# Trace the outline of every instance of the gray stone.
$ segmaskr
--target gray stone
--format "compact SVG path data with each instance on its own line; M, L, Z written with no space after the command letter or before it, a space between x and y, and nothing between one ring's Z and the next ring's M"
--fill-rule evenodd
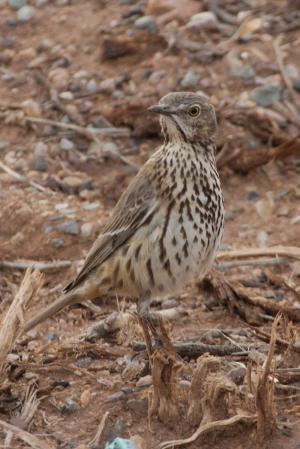
M95 92L97 90L98 86L97 82L93 79L92 79L88 81L86 85L86 90L91 93Z
M294 90L297 90L295 91L300 92L300 79L297 79L293 80L293 86Z
M35 0L36 6L39 7L43 6L47 4L48 4L48 0Z
M35 171L46 172L48 168L48 164L46 159L42 157L38 157L35 161L34 166Z
M272 105L276 102L281 100L282 96L282 90L280 86L274 85L265 85L267 86L258 87L254 89L250 92L250 99L254 101L258 106L267 107L271 106Z
M49 332L47 335L47 341L59 341L59 336L53 332Z
M88 368L90 365L92 361L93 360L89 357L79 357L75 363L75 365L79 368Z
M212 12L208 11L204 11L193 15L187 25L187 28L191 28L198 31L205 30L214 30L218 28L218 21L216 15Z
M8 144L8 143L4 141L0 141L0 151L6 149Z
M235 368L233 368L228 374L229 378L237 385L239 385L243 384L244 379L246 372L246 368L242 366L239 367Z
M198 83L200 79L200 75L199 74L196 70L192 69L191 69L186 72L186 73L180 84L184 88L190 88L195 87Z
M30 21L35 15L36 13L34 8L26 5L27 6L24 6L17 11L17 17L19 21L24 22Z
M74 400L71 399L68 399L61 407L61 413L64 414L71 414L79 410L80 406L79 408L78 402L77 404Z
M145 398L137 399L131 399L127 401L127 406L129 410L130 410L140 417L142 417L147 416L148 412L148 399L146 396Z
M16 10L18 10L23 7L27 5L27 1L25 0L8 0L8 3L10 7Z
M251 201L255 202L259 200L260 198L260 194L258 192L254 191L250 191L248 194L248 200Z
M45 234L49 234L49 233L53 232L54 229L52 225L48 224L43 227L43 231Z
M53 238L51 242L54 247L57 248L62 247L64 244L64 240L61 238Z
M252 67L250 66L245 66L247 65L243 66L234 66L230 68L230 76L235 77L240 77L246 80L248 80L254 77L255 73Z
M80 231L80 226L78 222L70 220L63 223L58 226L58 229L63 232L67 234L74 235L79 235Z
M101 203L97 202L92 202L94 203L88 203L83 205L82 208L86 211L92 211L102 207Z
M300 223L300 215L298 215L294 217L291 219L291 224L294 225Z
M137 19L134 24L136 28L140 29L144 29L148 31L149 34L156 34L157 32L157 25L154 17L152 16L144 16Z
M94 225L92 222L88 222L81 225L81 234L82 236L87 238L90 237L93 231Z
M60 141L60 147L62 150L69 151L75 148L75 147L74 143L70 140L66 138L62 138Z

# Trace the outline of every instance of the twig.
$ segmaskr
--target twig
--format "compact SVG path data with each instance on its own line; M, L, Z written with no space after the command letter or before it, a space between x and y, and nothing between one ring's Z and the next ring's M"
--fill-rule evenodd
M218 253L217 258L218 260L229 259L229 260L236 259L252 257L262 257L266 256L281 257L285 257L300 260L300 247L293 247L277 245L277 246L265 248L250 248L234 250L226 251L222 251Z
M186 439L174 440L164 442L159 445L159 449L167 449L172 448L176 446L181 446L189 444L197 440L199 437L211 432L214 431L214 432L223 431L237 424L238 423L242 423L251 424L255 421L256 417L251 415L243 414L239 414L230 418L222 420L216 421L211 422L200 426L192 436Z
M274 407L274 377L270 380L271 367L275 349L277 328L278 324L281 319L281 315L278 314L273 324L272 328L271 337L268 354L264 364L263 373L259 380L256 393L257 424L257 447L262 448L266 448L266 441L270 436L276 422L276 419Z
M48 189L45 188L40 185L34 181L31 181L30 179L23 175L21 175L6 165L1 161L0 162L0 168L11 176L16 179L20 182L27 184L42 192L48 192Z
M0 380L3 373L6 362L6 357L12 348L14 342L18 335L19 329L19 323L23 321L23 309L42 286L43 280L43 275L38 271L33 271L28 268L19 289L6 314L5 314L0 327Z
M0 260L0 268L9 269L13 269L26 270L27 268L31 268L36 269L40 271L48 271L61 269L70 267L72 264L72 262L68 260L62 261L64 260L49 262L27 261L10 261Z
M99 445L103 430L104 430L105 424L107 419L109 415L109 413L110 412L106 411L103 416L97 429L97 431L95 437L89 442L88 446L90 447L97 446Z
M274 266L279 265L286 264L290 262L290 259L286 257L279 257L277 258L265 258L254 260L244 260L234 261L230 262L230 261L217 264L217 268L221 271L224 271L228 269L245 266Z
M213 345L198 343L176 343L174 346L177 354L182 357L186 357L190 359L197 358L206 353L216 356L226 356L234 354L240 354L247 355L249 352L249 345L238 346L230 345ZM134 351L144 351L146 348L145 344L140 342L134 342L132 347Z
M114 127L110 128L96 128L80 126L78 125L65 123L43 118L24 116L23 118L26 122L33 123L44 124L57 127L59 128L72 130L78 134L83 136L89 140L96 142L101 149L101 143L97 137L97 135L103 136L120 138L121 137L129 137L131 131L127 128L118 128ZM126 158L117 151L107 150L103 152L103 156L107 156L111 158L121 160L125 164L130 166L137 171L137 167L133 164Z
M267 332L258 327L250 326L251 330L255 333L255 336L265 342L269 343L271 338L271 335ZM291 343L277 336L276 337L276 344L281 347L286 348L290 348L296 352L300 352L300 348L299 348Z
M96 136L97 135L120 138L121 137L129 137L130 133L129 129L124 127L122 128L118 128L114 127L110 128L98 128L88 127L88 128L81 126L68 123L61 122L49 119L41 118L36 117L24 116L24 120L28 122L48 125L53 126L64 129L68 129L74 131L90 140L95 140Z
M10 432L14 434L20 439L28 444L28 445L34 449L54 449L54 447L43 441L39 438L32 434L20 428L13 425L9 424L4 421L0 420L0 427L2 427L5 431Z

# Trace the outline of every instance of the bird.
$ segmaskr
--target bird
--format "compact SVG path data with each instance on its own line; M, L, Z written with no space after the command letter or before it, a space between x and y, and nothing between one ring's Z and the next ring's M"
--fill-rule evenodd
M149 330L156 342L161 342L157 329L157 323L150 308L151 302L154 298L180 293L188 284L202 279L211 267L222 238L224 223L224 201L215 159L217 122L214 108L206 96L192 92L171 92L161 98L157 104L147 109L151 112L159 114L163 139L163 143L140 169L118 201L101 233L95 241L87 255L83 266L74 280L65 287L62 296L27 322L22 330L25 332L56 313L65 306L107 295L120 295L137 299L137 314L149 347Z

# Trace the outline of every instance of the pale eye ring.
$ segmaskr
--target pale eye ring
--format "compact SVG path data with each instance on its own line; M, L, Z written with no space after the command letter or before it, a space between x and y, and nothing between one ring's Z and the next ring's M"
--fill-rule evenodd
M188 114L192 117L196 117L200 114L201 110L200 106L196 105L191 106L188 110Z

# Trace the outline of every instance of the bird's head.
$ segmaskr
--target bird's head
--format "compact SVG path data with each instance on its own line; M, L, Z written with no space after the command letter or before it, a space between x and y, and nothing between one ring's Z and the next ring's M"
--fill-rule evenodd
M165 136L168 140L179 139L195 143L204 140L212 138L216 133L217 125L215 112L213 107L205 97L195 93L187 92L173 92L162 97L158 104L149 108L149 111L161 114L160 120L163 132Z

